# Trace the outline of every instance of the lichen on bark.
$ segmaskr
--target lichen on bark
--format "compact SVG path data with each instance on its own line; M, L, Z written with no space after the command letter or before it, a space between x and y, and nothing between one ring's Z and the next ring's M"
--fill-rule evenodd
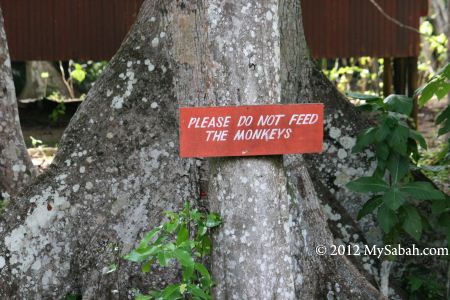
M11 63L8 48L2 12L0 7L0 200L9 200L13 197L26 185L31 182L31 179L36 175L36 171L27 152L21 129L18 111L14 84L12 76Z

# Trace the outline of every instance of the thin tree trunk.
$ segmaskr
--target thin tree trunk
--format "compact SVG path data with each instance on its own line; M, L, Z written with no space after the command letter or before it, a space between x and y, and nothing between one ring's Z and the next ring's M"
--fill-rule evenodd
M16 195L18 191L30 182L32 178L36 175L36 171L27 152L20 125L14 84L12 79L11 64L8 49L6 35L3 24L3 18L1 8L0 9L0 199L8 200Z

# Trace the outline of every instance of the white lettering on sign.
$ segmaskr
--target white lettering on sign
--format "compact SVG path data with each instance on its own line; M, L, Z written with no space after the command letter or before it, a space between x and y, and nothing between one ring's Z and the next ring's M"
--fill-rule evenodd
M180 157L200 157L258 155L301 153L317 153L322 151L323 133L323 104L287 104L285 105L265 105L226 107L202 107L180 108Z

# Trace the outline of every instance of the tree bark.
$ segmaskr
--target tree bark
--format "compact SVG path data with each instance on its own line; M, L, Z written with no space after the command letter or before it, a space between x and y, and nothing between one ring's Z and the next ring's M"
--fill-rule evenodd
M11 65L3 19L1 8L0 9L0 200L8 200L16 195L20 189L27 185L36 174L36 171L27 152L20 125L14 84L12 78Z
M318 180L328 181L330 177L320 176L320 170L334 174L345 167L326 161L333 155L362 169L350 172L356 176L365 171L357 158L348 159L349 153L358 120L350 105L326 80L309 58L302 28L300 2L277 0L227 2L221 1L147 1L143 5L136 22L120 49L75 115L65 132L55 159L49 170L24 192L0 219L0 295L9 299L62 298L69 293L82 294L84 299L125 299L132 294L132 287L143 291L169 283L179 275L175 268L165 271L154 268L150 275L141 275L138 268L119 259L133 247L146 230L160 223L163 210L180 208L184 200L197 201L199 194L199 164L194 160L181 160L178 155L177 110L179 106L325 101L327 109L327 148L345 151L329 151L329 155L306 157L310 165L319 163L314 174ZM246 298L269 299L318 299L324 296L346 299L377 299L380 294L345 258L319 257L314 252L316 245L332 245L332 235L328 229L310 178L301 156L285 157L273 156L256 158L225 158L212 161L209 195L212 209L221 213L226 222L214 238L213 271L218 284L214 292L217 299ZM110 263L118 263L121 270L110 275L103 274Z

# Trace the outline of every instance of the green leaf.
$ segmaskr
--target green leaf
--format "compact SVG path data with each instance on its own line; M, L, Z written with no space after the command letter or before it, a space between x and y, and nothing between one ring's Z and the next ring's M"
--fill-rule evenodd
M388 146L386 143L382 142L375 145L375 149L377 158L378 158L385 161L386 160L388 159L390 151Z
M162 251L157 254L157 258L160 265L164 267L168 265L168 264L172 258L172 257L169 251Z
M350 97L356 99L364 100L368 102L377 102L382 100L382 98L378 96L374 95L370 95L354 92L349 92L345 93Z
M184 281L188 281L195 280L194 273L194 266L183 266L182 269L182 276Z
M402 207L402 214L403 212L405 218L402 224L402 228L417 241L421 239L420 238L422 233L422 221L419 213L416 208L410 205L406 205Z
M206 222L206 227L211 228L216 227L220 225L222 221L220 217L217 213L212 213L208 214Z
M402 192L416 199L423 200L434 200L445 199L445 195L440 191L434 188L432 184L428 182L412 182L405 185L400 188L401 192Z
M141 262L148 259L148 257L154 254L159 251L159 247L151 246L153 247L141 248L140 248L133 250L123 258L127 260L135 262Z
M346 187L351 190L357 192L363 193L370 192L376 193L380 192L384 192L388 190L388 186L385 181L379 178L371 177L362 177L355 180L348 183L347 183Z
M372 198L365 203L359 212L357 217L357 221L361 219L372 212L373 211L383 203L383 201L382 197L377 196Z
M418 90L419 95L420 93L419 101L419 105L422 106L423 106L433 97L434 93L434 92L437 88L437 83L434 81L430 81L432 82L427 83L424 87Z
M446 106L448 107L440 113L437 117L436 120L436 124L440 124L441 123L446 119L450 118L450 106Z
M388 138L388 144L389 146L400 154L406 156L407 145L407 141L409 136L409 128L405 127L401 125L397 125L391 135Z
M434 92L434 93L437 97L439 100L446 96L450 91L450 84L444 81L441 81L437 88Z
M146 262L142 265L141 270L143 273L147 273L149 272L154 261L154 259L152 259Z
M374 142L375 138L376 128L372 127L370 127L362 132L362 133L358 135L355 146L353 147L352 152L353 153L357 153L361 151L366 147Z
M195 270L196 270L206 279L210 281L211 280L211 276L210 274L204 265L199 263L195 263Z
M162 228L158 226L147 233L140 243L138 248L145 248L157 233L159 233L161 229Z
M387 162L387 168L390 172L391 176L391 178L394 184L398 182L408 173L409 169L409 160L407 157L399 155L398 153L391 153Z
M86 72L84 70L80 69L75 69L70 73L71 77L78 81L80 83L84 81L86 77Z
M385 233L389 233L394 227L398 222L398 220L397 216L394 211L393 211L383 204L378 210L378 215L377 213L378 221L378 222L380 226Z
M389 134L391 131L390 127L389 126L386 122L383 122L383 123L379 125L376 131L375 136L375 141L379 143L380 142L384 140Z
M434 216L438 216L444 212L449 208L449 202L446 200L434 200L432 203L431 209L432 213Z
M406 199L404 194L400 192L400 190L396 187L394 187L390 189L383 195L383 202L391 209L395 211L396 210L404 203Z
M178 225L178 220L173 220L173 221L165 223L164 225L164 229L169 233L173 233L177 228L179 224Z
M184 223L180 228L178 232L177 237L176 244L179 245L189 239L189 233L186 225Z
M413 139L418 142L421 147L426 150L427 149L427 145L425 140L423 136L418 132L412 129L409 129L409 137Z
M180 285L178 284L174 284L166 287L162 292L162 298L165 300L173 300L182 298L182 294L180 292Z
M442 125L438 132L438 135L443 135L449 132L450 132L450 106L449 106L439 114L436 120L436 124L440 124Z
M412 98L406 97L408 96L392 94L385 98L384 101L389 110L409 116L412 112L413 104Z
M416 291L423 285L424 281L421 277L417 276L410 276L408 280L409 281L410 289L411 293L414 293Z
M447 229L448 230L450 230L450 212L445 212L447 213L443 213L438 219L438 225ZM450 231L449 232L450 234Z
M209 255L211 253L211 249L212 243L209 237L209 236L206 235L202 237L201 243L201 247L202 249L200 250L202 255Z
M207 300L213 299L212 298L212 297L204 292L201 288L196 285L192 284L188 284L188 289L193 296L198 297L198 299Z
M450 132L450 119L447 119L444 125L439 129L438 134L440 136L441 136L449 132Z
M135 298L135 300L151 300L152 298L151 296L139 294L139 296L138 294Z
M182 266L194 268L194 262L192 257L187 251L180 249L175 249L173 252L174 257L175 257Z

